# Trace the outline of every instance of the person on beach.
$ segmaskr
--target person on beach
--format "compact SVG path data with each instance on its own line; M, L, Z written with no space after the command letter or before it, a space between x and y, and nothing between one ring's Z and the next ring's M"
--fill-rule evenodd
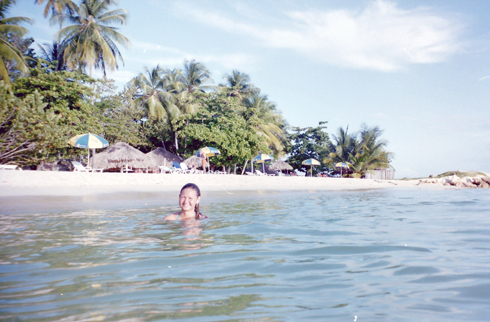
M196 184L192 183L188 183L182 187L179 196L179 206L181 207L181 211L172 214L165 217L164 220L182 221L206 219L207 217L201 214L199 210L199 204L201 195L200 190Z

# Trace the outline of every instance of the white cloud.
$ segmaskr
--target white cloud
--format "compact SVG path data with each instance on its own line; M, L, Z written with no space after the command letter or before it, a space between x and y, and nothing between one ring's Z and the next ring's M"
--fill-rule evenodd
M343 67L387 71L396 71L412 64L422 64L443 62L462 50L463 46L459 39L464 28L463 24L452 16L440 14L426 8L402 9L392 2L376 0L362 10L319 10L287 12L283 18L286 22L279 24L286 27L273 27L241 17L230 17L219 11L211 11L194 6L186 6L186 17L225 31L247 35L260 41L263 46L292 50L318 61Z

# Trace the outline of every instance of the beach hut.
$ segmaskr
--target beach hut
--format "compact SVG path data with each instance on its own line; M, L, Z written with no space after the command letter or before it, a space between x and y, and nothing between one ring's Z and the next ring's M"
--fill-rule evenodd
M294 170L292 169L294 168L284 161L280 160L277 160L269 166L269 170L280 171L282 172L284 170L289 171Z
M190 157L183 161L188 167L192 167L193 166L196 168L203 166L203 161L205 159L194 155ZM209 164L205 162L204 166L209 166Z
M147 155L126 143L119 142L109 147L101 153L97 154L94 158L95 167L113 170L120 170L122 173L125 168L126 171L143 170L147 172L149 168L154 168L158 165Z
M150 157L156 164L158 166L167 166L171 167L173 162L175 161L179 163L184 161L182 160L185 160L179 156L173 154L167 150L164 149L160 147L159 147L154 150L147 153L146 155Z

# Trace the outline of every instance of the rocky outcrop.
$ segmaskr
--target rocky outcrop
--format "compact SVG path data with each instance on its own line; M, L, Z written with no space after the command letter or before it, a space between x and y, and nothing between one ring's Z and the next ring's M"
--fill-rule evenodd
M419 180L419 184L437 184L446 186L450 186L464 188L490 188L490 177L465 177L461 178L455 175L447 177L423 179Z

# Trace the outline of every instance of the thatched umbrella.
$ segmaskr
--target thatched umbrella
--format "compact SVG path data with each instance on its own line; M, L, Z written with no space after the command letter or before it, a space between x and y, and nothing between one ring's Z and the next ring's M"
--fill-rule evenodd
M181 163L184 159L178 156L173 154L166 150L160 147L159 147L145 155L149 156L157 165L162 166L171 166L174 161Z
M278 171L287 170L293 170L293 167L291 166L287 163L281 160L278 160L269 166L269 170L274 170Z
M195 168L201 167L202 166L203 158L194 155L183 161L188 167L191 167L193 164ZM209 166L209 163L206 163L206 166Z
M124 167L129 167L135 169L146 169L156 167L155 162L150 157L126 143L119 142L111 146L101 153L97 154L94 158L95 167L107 169L121 169Z

